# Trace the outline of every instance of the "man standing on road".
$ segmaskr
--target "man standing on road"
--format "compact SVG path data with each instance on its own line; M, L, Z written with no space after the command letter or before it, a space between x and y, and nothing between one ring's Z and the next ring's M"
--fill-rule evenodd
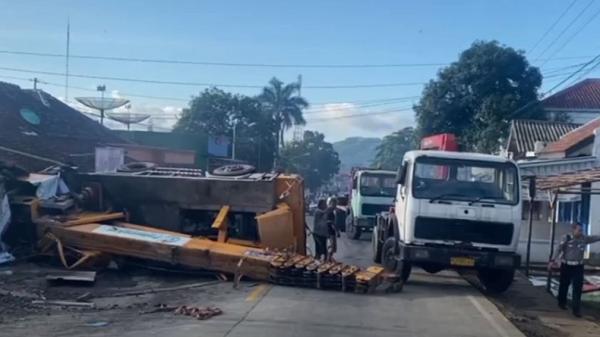
M329 245L327 253L327 261L334 262L333 256L337 251L337 237L340 235L336 227L337 205L337 199L334 197L330 197L327 202L327 207L325 219L327 224L328 232Z
M315 210L313 222L313 236L315 244L315 259L320 260L322 256L325 260L327 257L327 244L328 230L326 218L326 213L327 205L325 199L320 199L317 204L317 209Z
M556 264L560 260L560 282L558 296L558 304L561 309L566 310L567 294L569 286L572 283L572 308L573 314L577 317L581 317L581 297L583 285L584 269L583 259L585 250L588 244L600 241L600 236L587 236L583 234L581 223L573 223L571 226L572 232L564 237L557 250L557 258L553 260L552 264Z

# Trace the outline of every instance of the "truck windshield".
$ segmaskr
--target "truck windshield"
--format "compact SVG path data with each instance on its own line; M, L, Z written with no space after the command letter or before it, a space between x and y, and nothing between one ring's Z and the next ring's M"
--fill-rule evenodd
M510 163L500 163L466 160L423 157L416 160L413 183L413 196L417 198L435 200L443 199L476 202L514 204L518 202L518 180L516 167Z
M396 184L394 175L386 174L375 174L365 173L361 175L360 182L360 194L363 196L375 196L390 197L394 197L396 193Z

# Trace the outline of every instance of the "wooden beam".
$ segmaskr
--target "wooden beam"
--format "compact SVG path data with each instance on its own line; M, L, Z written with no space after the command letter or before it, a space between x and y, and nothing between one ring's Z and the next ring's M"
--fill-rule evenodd
M228 225L227 217L230 210L230 206L225 204L220 210L211 227L218 230L218 242L224 243L227 239L227 235Z

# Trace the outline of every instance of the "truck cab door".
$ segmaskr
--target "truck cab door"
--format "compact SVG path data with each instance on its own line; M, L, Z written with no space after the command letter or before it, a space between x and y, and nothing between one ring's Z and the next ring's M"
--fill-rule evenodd
M399 168L397 176L397 191L395 200L394 215L396 218L398 227L394 230L398 230L399 238L402 240L404 236L404 229L405 217L408 199L410 184L410 166L408 161L404 161L401 167Z

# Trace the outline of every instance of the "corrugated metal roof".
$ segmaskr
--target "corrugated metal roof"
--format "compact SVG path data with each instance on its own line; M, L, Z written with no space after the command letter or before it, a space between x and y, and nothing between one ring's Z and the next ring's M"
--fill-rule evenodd
M540 141L545 143L549 143L557 141L562 136L574 130L580 126L580 124L537 120L513 120L511 123L511 135L512 136L517 148L517 152L521 153L525 153L530 151L534 151L535 146L535 142Z
M591 79L586 79L560 91L548 97L542 101L543 107L547 109L581 110L587 110L600 109L600 79L593 78Z

